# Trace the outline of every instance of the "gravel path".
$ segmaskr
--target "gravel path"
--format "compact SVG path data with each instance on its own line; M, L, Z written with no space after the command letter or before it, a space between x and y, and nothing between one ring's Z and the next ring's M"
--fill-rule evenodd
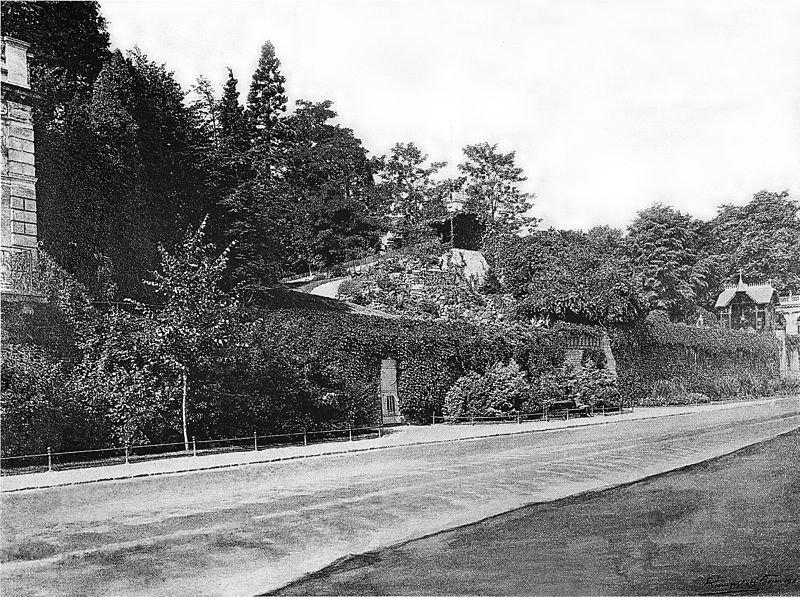
M332 298L338 298L338 288L345 279L345 278L325 283L318 286L311 290L309 294Z

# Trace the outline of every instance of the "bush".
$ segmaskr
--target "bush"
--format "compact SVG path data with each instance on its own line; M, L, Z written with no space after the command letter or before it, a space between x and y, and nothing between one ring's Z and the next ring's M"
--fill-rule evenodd
M495 364L483 376L473 371L459 378L445 396L443 414L447 420L456 420L460 417L470 416L483 417L496 417L516 414L529 399L529 388L524 375L516 361L511 360L507 366L500 362Z
M609 370L596 368L590 360L586 366L575 367L571 366L564 366L557 370L541 376L531 399L525 406L525 412L538 412L554 402L571 400L578 404L585 404L592 407L596 405L615 406L620 404L620 395L616 375Z
M577 381L578 385L577 394L577 401L592 407L596 405L613 406L620 405L621 397L617 381L617 376L611 371L589 365L578 370Z

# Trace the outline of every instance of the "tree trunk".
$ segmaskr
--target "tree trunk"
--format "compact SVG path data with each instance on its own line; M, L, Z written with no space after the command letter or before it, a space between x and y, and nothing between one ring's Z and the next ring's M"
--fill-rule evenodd
M187 452L189 448L187 425L187 370L185 366L182 369L182 424L185 448Z

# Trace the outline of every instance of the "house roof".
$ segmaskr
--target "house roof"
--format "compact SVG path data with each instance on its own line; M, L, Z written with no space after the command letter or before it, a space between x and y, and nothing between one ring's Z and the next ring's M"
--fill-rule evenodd
M740 278L738 284L727 285L721 294L719 295L715 304L715 308L725 308L738 293L745 293L755 304L767 304L771 302L776 294L776 290L769 283L752 285L744 283L740 273Z

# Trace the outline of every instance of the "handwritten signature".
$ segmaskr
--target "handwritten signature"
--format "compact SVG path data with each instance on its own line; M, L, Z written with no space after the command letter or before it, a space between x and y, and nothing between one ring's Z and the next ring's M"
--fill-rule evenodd
M760 575L739 579L732 579L719 575L713 575L706 577L701 589L702 593L708 595L718 595L736 593L752 593L764 590L775 590L790 587L800 586L800 579L797 575L780 573L765 573Z

